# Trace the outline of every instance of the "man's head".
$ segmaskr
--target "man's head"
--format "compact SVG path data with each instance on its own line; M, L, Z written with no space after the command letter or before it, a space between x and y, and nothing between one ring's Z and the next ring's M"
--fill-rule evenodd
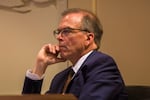
M68 9L62 13L62 17L63 17L69 14L74 13L78 13L82 14L83 17L82 18L81 24L80 28L83 30L86 30L90 32L93 32L95 36L95 39L94 40L97 46L97 51L100 47L100 43L103 32L102 26L99 20L95 14L87 10L78 8L71 8L73 9Z
M53 32L57 35L56 37L59 42L60 50L60 52L61 56L72 61L74 63L82 56L88 52L95 49L98 50L100 45L100 41L102 36L103 30L102 32L102 27L97 17L92 13L86 10L77 8L72 8L74 9L69 9L65 11L62 13L62 17L59 24L58 29L55 31Z

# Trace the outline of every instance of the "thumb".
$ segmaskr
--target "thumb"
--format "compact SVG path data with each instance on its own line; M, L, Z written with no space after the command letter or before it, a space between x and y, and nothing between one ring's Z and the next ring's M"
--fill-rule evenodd
M58 58L57 57L56 62L64 62L68 59L61 58Z

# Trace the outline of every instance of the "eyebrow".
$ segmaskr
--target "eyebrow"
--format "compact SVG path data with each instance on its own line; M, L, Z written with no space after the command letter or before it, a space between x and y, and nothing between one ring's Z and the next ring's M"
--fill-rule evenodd
M58 28L57 30L69 29L78 29L80 28L75 28L69 27L66 27L62 28Z

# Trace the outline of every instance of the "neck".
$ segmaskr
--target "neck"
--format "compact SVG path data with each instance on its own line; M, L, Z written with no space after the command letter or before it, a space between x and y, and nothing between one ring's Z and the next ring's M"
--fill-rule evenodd
M97 45L95 44L91 44L93 45L90 45L82 51L78 52L79 53L74 55L77 55L70 59L70 60L73 65L75 65L80 58L89 52L93 50L96 50L97 49Z
M74 57L75 58L70 59L71 62L74 66L80 58L88 53L93 50L94 50L96 49L93 49L89 50L79 55Z

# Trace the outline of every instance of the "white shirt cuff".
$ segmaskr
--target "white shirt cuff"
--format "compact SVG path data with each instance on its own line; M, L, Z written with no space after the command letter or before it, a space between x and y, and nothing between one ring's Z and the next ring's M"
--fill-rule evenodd
M27 77L33 80L42 80L45 76L45 74L44 74L40 77L39 75L35 74L32 73L31 70L32 69L27 70L26 75L26 77Z

